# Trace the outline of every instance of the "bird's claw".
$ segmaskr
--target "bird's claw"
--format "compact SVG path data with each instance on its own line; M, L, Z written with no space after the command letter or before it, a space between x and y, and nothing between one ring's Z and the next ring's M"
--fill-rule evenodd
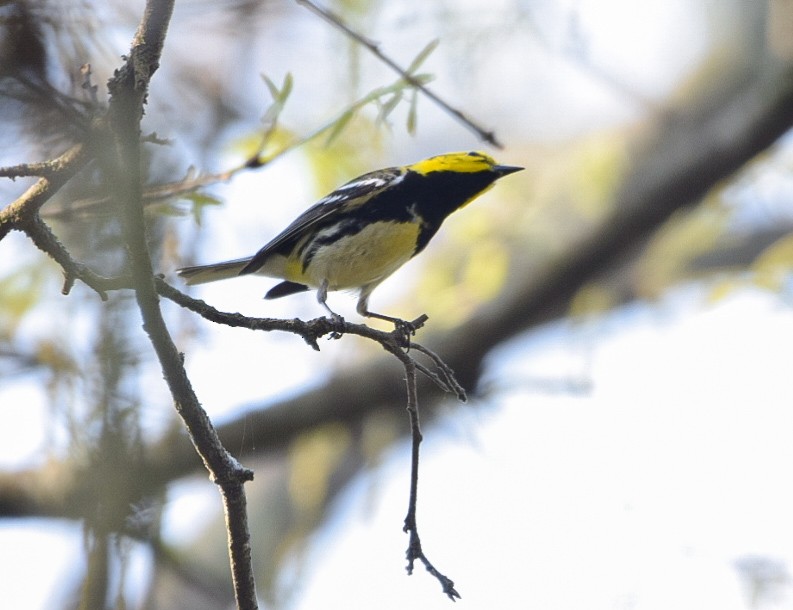
M340 315L333 312L329 318L328 318L333 326L336 327L329 333L328 340L336 340L340 339L343 335L344 328L345 322L344 318Z
M395 328L394 333L397 337L402 345L406 347L409 351L410 347L410 338L416 334L417 327L413 323L400 319L395 319L394 324Z

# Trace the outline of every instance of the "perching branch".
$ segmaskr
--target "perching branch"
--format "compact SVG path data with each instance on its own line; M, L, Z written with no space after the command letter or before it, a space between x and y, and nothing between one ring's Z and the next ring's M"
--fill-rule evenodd
M246 316L221 312L201 301L191 298L170 286L160 279L157 283L160 294L216 323L256 330L283 330L298 334L315 349L319 349L317 339L325 334L336 338L344 334L353 334L371 339L381 344L384 349L398 358L405 368L407 388L407 408L412 436L411 468L409 506L403 530L411 535L406 555L408 560L407 571L411 575L415 560L420 560L428 571L439 580L446 595L453 601L461 596L454 588L453 581L438 571L427 558L423 552L416 521L419 468L419 446L422 440L418 407L417 370L423 373L444 391L456 394L461 401L466 401L465 391L455 378L452 370L433 351L410 341L408 348L428 356L436 366L440 374L435 373L414 360L404 348L404 334L396 329L390 332L383 332L364 325L348 323L342 319L320 318L305 322L298 319L286 320L250 318ZM420 329L427 320L427 316L422 316L411 322L412 328Z
M460 122L484 141L499 149L503 148L492 130L487 130L476 124L461 111L450 105L429 89L425 85L388 56L381 51L378 45L347 25L340 16L327 9L320 7L311 0L296 0L298 4L303 5L310 10L341 31L353 40L367 49L380 60L400 75L403 80L421 92L443 110Z

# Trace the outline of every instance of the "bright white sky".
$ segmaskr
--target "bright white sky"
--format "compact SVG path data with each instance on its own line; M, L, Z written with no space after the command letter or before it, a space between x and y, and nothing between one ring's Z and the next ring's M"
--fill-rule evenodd
M789 407L793 381L787 366L793 353L793 313L774 296L762 293L739 293L715 306L705 305L704 294L688 290L669 297L659 306L637 305L581 328L555 325L514 341L493 357L488 375L494 387L514 387L493 393L492 405L451 406L447 421L427 437L424 449L419 526L430 558L457 581L466 607L692 609L749 607L737 565L748 558L759 557L789 564L793 557L793 537L789 525L793 499L785 483L793 454L793 413ZM409 455L404 445L371 481L359 481L338 509L334 532L322 534L315 544L315 573L298 608L343 607L350 589L337 587L341 578L352 579L361 608L425 607L439 586L420 570L408 579L399 571L405 540L399 526L404 515ZM759 607L789 607L793 599L784 569L771 593L781 601L776 605L763 598ZM591 383L589 391L533 392L532 384ZM367 512L370 484L379 485L373 511Z
M428 556L456 582L467 608L734 609L751 607L738 564L756 556L779 571L771 594L760 597L756 607L793 608L787 565L793 560L793 538L789 525L793 499L785 484L793 457L793 378L788 371L793 355L793 313L778 295L745 290L712 305L695 287L676 291L658 304L632 306L581 326L553 325L515 340L492 357L486 377L491 388L487 404L450 405L448 418L425 434L418 523ZM400 528L406 507L409 458L406 445L396 448L379 471L355 482L337 505L328 528L317 534L305 590L295 608L362 608L449 607L436 582L419 567L411 578L405 577L403 555L407 540ZM706 27L689 2L572 1L537 3L537 20L550 24L548 44L556 48L570 22L568 10L578 10L593 62L649 96L669 90L703 50ZM0 525L0 569L3 573L3 601L10 608L48 608L81 548L80 527L30 520ZM235 329L219 329L188 359L199 396L217 418L240 404L264 398L256 382L217 386L212 375L220 352L229 370L247 370L255 346ZM40 453L48 410L34 379L0 389L0 417L16 424L0 428L0 465L14 469ZM538 68L513 86L528 88L564 68L572 76L554 90L574 112L570 123L591 124L594 107L602 121L630 118L637 109L558 62ZM269 286L256 278L203 289L199 295L222 309L270 316L319 316L312 295L264 304L259 297ZM206 260L246 255L260 244L262 228L252 225L242 206L229 205L211 214ZM270 337L289 370L274 394L302 386L344 351L344 341L327 344L318 356L292 337ZM295 157L258 176L244 176L232 185L234 199L256 192L283 192L284 224L310 195L283 189L304 171ZM215 489L181 484L166 517L166 531L176 540L189 539L197 519L218 508ZM4 271L18 262L7 253L31 250L22 239L0 243L0 265ZM532 113L538 135L557 109L551 93ZM491 76L497 80L516 73L516 66L503 66ZM343 312L354 303L345 295L332 296ZM541 391L549 385L572 383L577 390ZM146 555L136 554L136 573L145 575ZM399 280L376 297L385 303Z

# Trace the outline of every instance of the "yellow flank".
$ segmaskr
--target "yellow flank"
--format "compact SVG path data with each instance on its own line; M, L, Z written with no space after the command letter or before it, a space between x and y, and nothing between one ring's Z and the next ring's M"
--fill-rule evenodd
M459 152L441 155L429 158L416 163L407 168L423 175L434 172L443 171L462 173L469 173L486 171L496 165L495 159L481 152Z
M366 226L358 233L340 238L332 243L320 247L313 257L304 274L301 262L293 258L287 263L285 279L314 287L318 287L327 278L330 290L345 290L378 283L390 275L411 258L417 243L420 225L416 223L401 223L391 222L375 222Z

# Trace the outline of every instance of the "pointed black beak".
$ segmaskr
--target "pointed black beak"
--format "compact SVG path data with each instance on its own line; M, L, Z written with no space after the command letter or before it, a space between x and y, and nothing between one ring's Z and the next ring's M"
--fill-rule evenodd
M522 170L526 168L516 166L496 165L491 169L500 177L502 177Z

